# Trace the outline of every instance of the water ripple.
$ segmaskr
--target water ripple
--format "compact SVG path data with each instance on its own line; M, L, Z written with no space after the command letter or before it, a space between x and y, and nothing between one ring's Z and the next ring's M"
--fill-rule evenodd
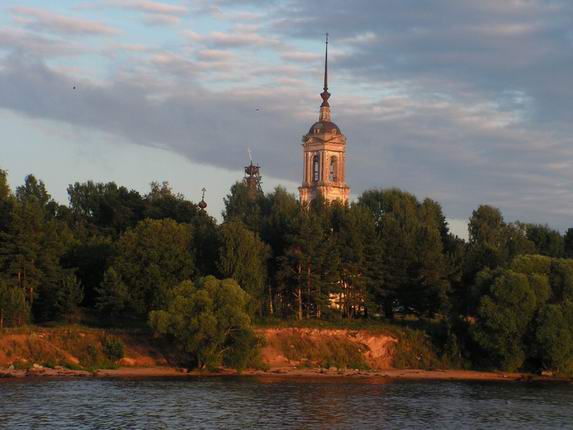
M322 429L395 428L484 429L573 428L573 386L564 384L551 385L506 383L408 381L376 384L347 380L299 380L284 378L195 378L191 379L103 380L30 380L0 383L0 429L28 428L33 429L208 429L216 428L233 429Z

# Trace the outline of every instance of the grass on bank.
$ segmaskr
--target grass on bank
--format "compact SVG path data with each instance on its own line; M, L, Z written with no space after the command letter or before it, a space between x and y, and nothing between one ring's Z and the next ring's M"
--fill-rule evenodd
M33 326L29 326L12 329L5 329L0 335L0 360L7 366L13 365L15 369L27 369L32 368L34 364L49 368L62 367L75 370L92 370L118 368L117 362L125 355L125 345L117 330L113 331L106 331L78 325L67 325L48 328Z
M154 345L146 352L165 356L169 348L155 344L146 326L134 321L128 324L120 323L121 328L105 327L94 327L84 315L81 321L89 325L56 323L40 326L30 326L4 330L4 336L0 332L0 365L10 362L16 367L26 368L36 363L46 367L62 367L91 370L117 367L117 363L125 354L126 341L132 348L138 345ZM440 332L444 322L437 320L419 320L408 316L390 322L382 320L340 320L336 321L314 320L291 321L277 320L268 320L255 323L257 328L293 328L363 330L375 335L391 336L399 340L393 347L392 367L429 369L438 368L459 368L439 348ZM368 347L350 339L326 337L324 341L316 342L302 336L281 334L278 347L289 360L301 362L301 366L345 369L349 368L364 370L368 368L364 355ZM12 338L12 344L5 344L7 338ZM6 357L2 361L2 349Z
M443 341L443 321L437 320L422 320L406 316L391 322L380 320L341 320L337 321L315 320L288 321L280 320L268 320L257 323L257 328L281 328L362 330L367 331L375 335L384 335L392 337L399 341L393 345L392 358L392 366L396 368L429 369L435 369L458 368L462 367L459 362L455 362L438 344ZM294 360L302 360L314 365L325 367L364 369L368 367L364 359L365 346L354 342L340 340L338 341L316 343L307 338L293 335L285 339L281 348L287 358Z

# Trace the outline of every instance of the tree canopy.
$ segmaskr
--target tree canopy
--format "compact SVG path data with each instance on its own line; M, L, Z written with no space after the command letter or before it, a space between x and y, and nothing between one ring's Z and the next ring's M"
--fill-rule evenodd
M175 288L172 296L164 309L150 312L149 319L151 326L157 335L164 336L171 340L186 355L189 365L201 368L206 367L213 369L224 365L241 369L245 367L253 357L258 340L254 333L247 308L249 300L248 294L232 279L219 280L211 276L201 280L196 286L190 281L184 281Z
M281 186L268 193L250 189L242 182L235 183L225 199L222 224L166 183L153 182L146 194L112 183L80 182L68 186L68 205L56 203L41 180L30 174L14 191L8 184L6 171L0 169L0 328L56 320L76 321L89 313L107 324L121 324L121 320L150 321L158 335L179 339L190 362L207 367L233 362L240 367L248 360L242 351L255 342L249 327L252 320L330 320L355 319L417 321L438 327L432 335L446 351L468 365L509 369L573 369L572 325L573 271L573 227L563 233L541 224L506 221L499 209L485 204L475 208L468 222L468 241L452 235L440 203L395 188L365 190L354 203L326 202L320 196L304 206Z

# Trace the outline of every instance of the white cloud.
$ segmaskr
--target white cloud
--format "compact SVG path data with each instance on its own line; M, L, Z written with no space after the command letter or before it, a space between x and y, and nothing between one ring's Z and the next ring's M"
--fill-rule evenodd
M42 9L18 6L11 9L12 14L15 16L15 21L20 24L37 31L43 31L60 34L85 36L88 35L115 35L119 33L117 29L100 22L74 17L65 16L46 11Z
M294 182L300 178L300 137L317 117L322 74L323 33L331 31L331 83L333 118L348 137L348 179L355 196L370 186L396 186L440 201L449 217L465 220L480 203L498 204L509 219L553 223L560 228L569 226L572 209L573 174L567 160L573 160L571 145L573 85L570 30L567 18L573 10L567 2L471 0L436 0L430 4L371 0L261 1L235 0L171 3L117 0L106 4L135 10L144 21L176 26L184 15L194 32L165 32L150 28L158 37L139 40L134 32L120 42L113 38L100 52L74 38L56 38L32 27L37 18L21 16L26 30L12 28L0 30L0 48L18 53L4 61L0 75L0 104L13 110L104 131L139 144L167 148L199 162L233 169L246 146L252 146L265 169ZM78 55L83 52L102 56L98 66L106 71L96 80L72 67L39 62L27 63L22 58ZM81 94L66 92L73 79L82 79ZM210 12L195 13L199 7Z
M106 3L110 5L127 8L149 14L164 15L172 15L179 16L188 12L188 8L185 6L146 0L107 0Z

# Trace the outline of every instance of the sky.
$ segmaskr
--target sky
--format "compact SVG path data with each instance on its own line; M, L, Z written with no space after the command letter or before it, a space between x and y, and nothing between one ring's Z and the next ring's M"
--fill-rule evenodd
M145 193L152 181L167 181L190 200L200 201L202 187L207 188L208 211L219 218L225 196L248 162L248 147L262 168L264 190L270 191L279 184L295 193L302 176L301 138L318 116L322 78L325 32L329 33L329 88L333 119L347 137L347 178L354 200L366 189L396 187L440 202L455 234L466 237L466 221L481 203L500 207L507 221L545 223L562 231L573 226L573 2L561 0L118 0L0 0L0 168L8 170L13 188L30 172L44 181L54 198L65 204L67 185L80 180L113 181Z

